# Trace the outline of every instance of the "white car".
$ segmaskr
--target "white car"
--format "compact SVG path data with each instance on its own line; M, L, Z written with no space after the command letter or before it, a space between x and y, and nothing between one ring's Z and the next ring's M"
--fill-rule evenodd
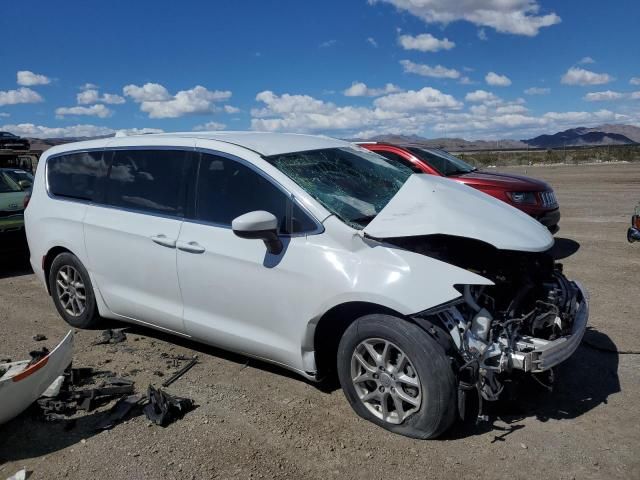
M33 269L47 287L61 316L74 327L92 327L103 317L141 324L282 365L310 379L320 379L336 371L348 401L359 415L391 431L417 438L433 438L447 429L463 406L467 390L487 401L496 400L512 372L544 372L573 354L585 331L588 313L586 294L579 285L566 279L550 254L554 240L546 228L519 210L467 186L389 163L383 157L346 142L319 136L249 132L179 133L110 138L53 147L41 157L25 219Z

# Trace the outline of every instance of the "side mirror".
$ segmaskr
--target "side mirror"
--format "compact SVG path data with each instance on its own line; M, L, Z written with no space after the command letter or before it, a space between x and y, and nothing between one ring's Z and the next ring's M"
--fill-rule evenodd
M282 251L283 245L277 234L278 226L278 220L272 213L259 210L246 213L236 218L232 222L232 229L235 235L241 238L248 239L259 239L263 240L268 252L274 254L278 254Z
M18 182L19 187L20 186L22 190L26 190L30 188L32 185L32 183L30 181L26 180L21 180L19 181Z

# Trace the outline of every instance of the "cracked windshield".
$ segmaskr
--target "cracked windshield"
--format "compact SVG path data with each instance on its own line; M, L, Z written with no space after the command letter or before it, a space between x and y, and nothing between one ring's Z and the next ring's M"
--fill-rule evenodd
M322 204L328 210L353 228L360 229L364 227L384 208L413 172L410 168L400 165L393 165L387 162L385 158L373 153L353 148L333 148L266 157L266 160L288 176Z

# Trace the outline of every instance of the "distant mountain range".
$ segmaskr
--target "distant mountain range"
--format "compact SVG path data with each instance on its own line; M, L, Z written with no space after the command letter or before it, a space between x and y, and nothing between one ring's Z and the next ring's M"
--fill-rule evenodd
M621 145L632 144L640 142L640 128L629 125L604 125L594 128L589 128L581 127L567 130L551 135L541 135L537 137L522 141L531 146L541 148L557 148L581 146L616 145Z
M549 149L571 147L617 145L624 145L640 143L640 127L623 124L605 124L593 128L579 127L548 135L541 135L527 140L502 140L494 141L476 140L470 141L460 138L443 138L429 139L414 135L381 135L366 139L356 139L362 140L403 144L413 144L455 152L479 150L511 150L526 149L531 147ZM85 140L89 138L54 138L46 139L30 138L34 150L45 150L55 145L77 141Z
M640 127L622 124L607 124L591 128L583 127L575 128L549 135L541 135L534 138L522 140L508 140L488 141L480 140L470 141L459 138L446 138L428 139L413 135L382 135L367 139L371 141L405 144L409 143L434 148L439 148L450 151L491 150L539 148L555 148L633 144L640 143Z

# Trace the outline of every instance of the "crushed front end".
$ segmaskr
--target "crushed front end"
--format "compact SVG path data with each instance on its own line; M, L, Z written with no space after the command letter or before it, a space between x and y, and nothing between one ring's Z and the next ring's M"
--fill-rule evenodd
M578 347L586 329L588 318L588 294L580 284L569 280L564 276L561 264L556 262L551 251L539 253L498 250L484 243L458 237L432 236L395 239L395 244L419 253L425 254L473 271L493 281L493 286L458 285L461 297L453 301L414 315L415 320L428 328L445 331L450 337L443 345L449 350L458 374L461 391L476 389L480 398L487 401L497 400L508 382L519 372L534 374L547 371L570 357Z

